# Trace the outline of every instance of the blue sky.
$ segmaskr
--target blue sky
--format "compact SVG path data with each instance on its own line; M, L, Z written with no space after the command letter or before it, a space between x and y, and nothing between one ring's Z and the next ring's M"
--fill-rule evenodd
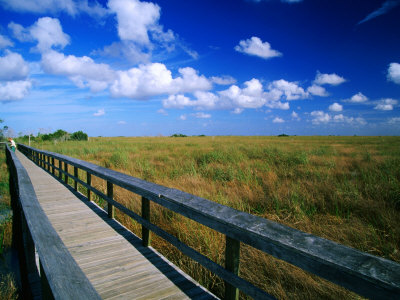
M293 135L400 135L400 0L365 1L359 0L267 0L193 1L164 0L148 2L136 0L0 0L0 117L11 129L10 134L45 133L61 129L71 132L81 130L92 136L152 136L182 133L189 135L274 135L282 133Z

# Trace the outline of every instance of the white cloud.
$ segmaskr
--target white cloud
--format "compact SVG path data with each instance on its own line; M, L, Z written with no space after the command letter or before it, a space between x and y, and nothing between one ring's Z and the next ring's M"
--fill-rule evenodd
M10 1L6 0L0 0L0 4L4 7L10 10L20 12L27 12L41 14L49 14L47 13L55 14L60 12L64 12L72 16L74 16L82 12L88 13L89 15L94 16L101 17L107 14L107 10L103 7L96 1L90 1L90 5L88 0L72 1L74 0L28 0L30 1L22 0L14 0Z
M276 123L284 123L285 122L282 118L278 117L275 117L277 118L273 118L275 119L271 122Z
M160 15L160 7L157 5L150 2L141 2L137 0L109 0L108 6L112 12L116 13L118 24L118 34L121 40L130 40L142 45L149 45L150 43L148 32L151 28L157 25Z
M170 95L168 98L163 100L163 107L166 108L175 108L182 109L188 106L192 106L194 105L194 101L190 100L191 99L183 95Z
M292 118L296 120L300 120L300 118L298 114L298 112L297 114L294 110L291 115Z
M118 121L117 124L120 125L124 125L128 123L125 121Z
M33 40L32 36L30 35L29 30L23 27L22 25L14 23L15 22L10 22L8 25L8 27L11 31L14 37L18 40L22 42L31 41Z
M58 19L48 17L44 17L38 19L31 27L25 28L19 24L11 22L8 26L12 32L15 38L23 42L36 40L38 43L34 49L40 52L45 52L49 50L54 46L62 48L69 44L69 36L63 32L61 25Z
M324 87L314 84L312 86L308 87L307 92L308 92L313 95L322 97L326 97L329 96L329 95Z
M28 80L22 80L18 81L11 81L4 83L5 84L0 83L0 101L4 101L19 100L23 98L28 94L31 87L32 87L32 83Z
M394 99L389 98L387 99L383 99L377 102L377 104L374 108L374 109L379 110L385 111L389 111L393 110L395 104L396 106L398 102L398 101Z
M392 117L394 118L390 118L388 121L389 124L400 124L400 117Z
M199 113L191 114L196 118L200 118L204 119L211 118L211 114L207 114L202 112L197 112Z
M312 123L317 125L321 123L328 123L331 119L330 115L321 111L312 111L311 114L312 117L314 117L314 119L312 119Z
M316 79L315 77L314 83L318 85L322 85L327 84L336 86L337 85L341 84L346 81L344 78L334 73L330 74L323 74L319 72L317 72Z
M143 99L144 98L156 95L168 94L187 93L202 90L209 90L212 86L209 80L202 75L198 75L196 70L189 68L182 68L177 71L182 75L172 79L171 70L168 70L164 64L158 63L151 63L153 64L141 65L137 68L133 68L126 71L117 71L117 78L113 83L110 89L112 96L117 97L123 97Z
M26 78L29 72L28 64L24 60L20 54L11 52L12 51L6 51L6 55L0 58L0 80L7 81L12 81L24 79Z
M186 120L187 119L187 115L182 115L178 118L181 120Z
M240 114L245 110L242 108L236 108L231 112L234 114Z
M397 84L400 84L400 64L398 63L392 63L389 65L388 72L387 76L388 80L392 81Z
M54 46L58 46L62 48L69 44L69 36L63 32L61 25L58 19L51 18L47 17L42 17L44 18L39 18L37 22L29 29L30 33L33 38L38 41L37 48L40 52L46 51L50 49Z
M99 109L97 112L93 113L93 116L97 116L96 117L105 115L105 110L103 109Z
M241 40L237 46L236 45L234 49L239 52L260 57L266 59L274 57L282 56L282 55L279 51L273 50L268 42L263 43L261 39L257 37L252 37L249 39L245 40Z
M271 99L276 100L280 99L283 95L286 97L286 100L291 100L304 99L308 97L308 93L304 91L303 87L298 86L296 82L289 82L283 79L278 80L274 81L269 85L269 94L271 98Z
M374 11L368 15L362 20L356 25L358 25L368 21L382 15L387 13L392 9L397 6L400 5L400 1L396 0L388 0L384 2L380 8Z
M368 99L367 97L360 92L352 96L349 100L349 102L354 103L362 103L367 101Z
M339 112L343 110L343 106L337 103L333 103L333 104L329 106L329 110L335 112Z
M166 116L168 115L167 111L164 109L161 109L157 110L157 113L159 113Z
M14 45L12 41L11 41L6 37L0 34L0 49L8 47L12 47Z
M367 123L364 119L360 117L358 118L349 117L342 115L344 114L338 114L340 115L335 115L332 120L337 123L345 123L355 125L366 125Z
M78 57L72 55L66 56L64 54L54 51L50 51L42 55L42 59L41 63L44 70L45 71L51 74L62 75L69 77L77 86L81 88L88 87L95 92L105 89L115 78L115 73L108 65L95 63L92 59L86 56Z
M215 77L211 77L211 81L217 84L222 85L229 85L234 84L236 83L236 79L230 76L223 76L217 77L213 76Z

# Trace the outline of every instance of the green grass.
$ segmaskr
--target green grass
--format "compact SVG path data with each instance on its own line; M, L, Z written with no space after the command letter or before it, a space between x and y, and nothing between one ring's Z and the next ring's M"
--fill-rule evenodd
M46 143L34 146L85 160L147 180L183 191L323 237L400 263L400 137L205 137L161 138L91 138L89 142ZM358 298L352 294L320 279L308 275L304 272L245 246L242 255L242 275L280 299L327 298ZM210 230L162 208L153 209L153 221L219 263L223 263L224 244L216 241L221 238ZM224 286L220 280L181 255L161 240L154 238L154 246L188 273L220 296ZM140 206L131 194L123 190L115 192L117 200L138 211ZM140 227L129 219L117 214L118 218L140 236ZM105 191L104 182L98 180L97 184ZM255 277L251 272L266 275Z

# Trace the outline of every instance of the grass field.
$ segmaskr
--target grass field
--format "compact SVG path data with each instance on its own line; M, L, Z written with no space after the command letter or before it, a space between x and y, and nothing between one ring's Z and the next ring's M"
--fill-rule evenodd
M0 259L2 260L0 263L0 299L9 300L14 299L18 299L18 295L16 283L13 272L8 268L4 267L5 256L6 252L10 250L11 245L12 241L12 218L7 218L4 222L0 223ZM11 209L10 208L9 181L7 166L5 160L5 155L4 148L0 146L0 215L4 209L5 210Z
M186 192L326 238L400 263L400 137L219 137L196 137L174 138L167 137L147 138L92 138L87 142L73 142L33 144L34 147L60 153L88 161L150 181ZM241 275L280 299L330 298L359 298L349 292L286 263L282 262L249 247L241 247ZM224 263L224 241L221 235L189 220L154 205L152 221L220 264ZM160 239L154 237L152 245L205 286L220 296L223 290L223 282L179 253ZM124 190L116 189L116 199L138 213L140 205L138 198ZM140 226L125 216L117 214L118 219L140 236ZM94 180L95 184L105 186L104 182Z

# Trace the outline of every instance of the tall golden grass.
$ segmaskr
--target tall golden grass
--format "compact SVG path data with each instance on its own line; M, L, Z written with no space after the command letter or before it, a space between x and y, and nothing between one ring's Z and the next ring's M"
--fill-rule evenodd
M183 191L326 238L400 263L399 243L400 239L400 137L219 137L153 138L91 138L89 142L73 142L34 144L33 146L78 158L140 178ZM282 261L277 260L250 247L243 246L241 250L241 275L279 299L329 298L358 298L358 296ZM224 240L222 235L152 203L152 221L218 263L224 264ZM187 258L161 239L154 236L152 245L202 284L218 295L223 295L223 282L196 263ZM115 192L117 200L136 212L140 212L139 198L118 187ZM140 237L140 226L124 215L117 213L116 217ZM94 184L105 190L105 184L102 180L93 178ZM98 199L101 205L106 204Z
M18 289L15 281L13 272L9 268L12 266L8 266L8 268L0 268L0 299L9 300L14 299L18 299ZM8 173L7 166L5 162L5 153L3 148L0 148L0 211L10 208L10 200L8 178ZM8 219L0 224L0 258L4 263L6 252L10 250L12 241L12 219ZM5 263L0 264L4 265Z

